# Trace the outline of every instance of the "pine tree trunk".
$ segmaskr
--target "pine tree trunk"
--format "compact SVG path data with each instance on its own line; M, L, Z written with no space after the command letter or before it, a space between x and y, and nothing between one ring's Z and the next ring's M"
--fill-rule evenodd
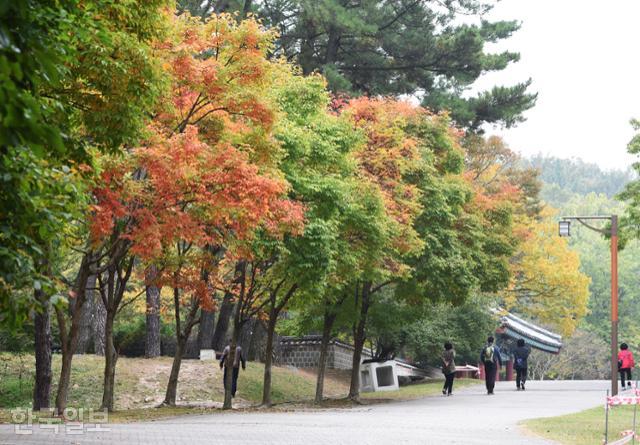
M369 310L371 282L368 282L363 283L360 313L354 337L354 350L352 364L351 380L349 394L348 398L354 401L359 401L360 389L360 367L365 338L365 330L368 308Z
M225 348L227 334L229 327L229 323L234 311L233 295L229 293L225 293L218 316L218 320L215 326L212 342L213 349L220 351Z
M116 364L118 356L117 352L115 348L113 336L114 314L108 314L105 326L105 343L106 347L105 352L105 363L103 385L103 395L101 409L106 409L111 413L114 409L114 394L115 378Z
M325 311L323 323L323 328L318 367L318 372L316 386L316 390L314 402L319 405L323 400L324 380L325 376L327 356L329 344L331 337L331 333L334 322L338 314L331 309L329 302L325 302Z
M160 289L153 284L157 274L157 268L151 265L145 272L145 281L149 283L146 287L146 330L145 357L150 358L159 357L161 353L160 296Z
M213 341L214 330L215 312L202 309L201 312L201 319L198 331L198 346L200 350L205 349L212 349Z
M35 295L36 299L43 304L42 311L35 314L34 324L35 342L35 379L33 399L33 409L36 411L50 407L50 396L52 377L51 361L52 357L51 345L50 306L48 296L44 294L41 290L36 290Z
M96 310L95 305L100 303L100 301L96 301L95 297L99 298L94 291L96 280L96 275L90 275L87 281L85 292L86 293L84 306L79 333L77 348L75 352L77 354L85 354L89 348L91 338L93 329L93 320Z

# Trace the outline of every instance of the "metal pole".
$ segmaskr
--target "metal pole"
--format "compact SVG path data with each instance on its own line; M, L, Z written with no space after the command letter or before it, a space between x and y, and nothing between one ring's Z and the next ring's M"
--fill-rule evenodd
M618 219L617 215L612 215L611 218L611 394L615 397L618 393L617 373L618 373L617 361L618 347L618 274L617 270L618 230Z

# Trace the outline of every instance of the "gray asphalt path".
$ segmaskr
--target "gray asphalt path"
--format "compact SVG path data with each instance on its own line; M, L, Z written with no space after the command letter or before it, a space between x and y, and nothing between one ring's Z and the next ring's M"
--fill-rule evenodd
M0 444L188 444L290 444L313 445L340 444L406 444L549 445L550 442L525 434L517 425L520 421L532 418L554 416L582 410L603 404L608 381L555 382L529 382L526 392L516 392L514 382L499 382L494 396L487 396L482 386L470 387L457 392L451 397L433 397L413 401L369 406L361 408L277 413L230 413L184 417L154 422L118 425L109 425L110 432L85 432L80 435L67 435L62 428L58 434L34 427L32 435L16 435L13 426L7 425L0 426Z

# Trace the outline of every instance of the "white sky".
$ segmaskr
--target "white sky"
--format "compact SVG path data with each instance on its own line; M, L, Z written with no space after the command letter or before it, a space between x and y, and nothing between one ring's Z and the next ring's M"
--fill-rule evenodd
M538 104L524 115L528 119L513 129L487 129L488 133L502 134L512 149L526 155L542 153L564 158L579 157L588 162L594 162L607 169L616 168L626 169L634 159L626 151L626 145L634 133L628 123L631 117L640 117L640 24L640 0L501 0L487 17L492 20L505 19L522 21L522 28L506 41L489 48L492 52L507 49L521 53L521 61L498 73L489 73L476 83L482 90L495 85L511 85L531 77L533 81L532 90L538 92Z

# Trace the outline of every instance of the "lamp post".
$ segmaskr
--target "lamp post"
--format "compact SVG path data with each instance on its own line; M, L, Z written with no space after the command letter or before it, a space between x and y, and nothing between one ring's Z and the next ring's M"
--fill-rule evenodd
M614 397L618 393L617 376L618 371L617 367L618 341L618 281L617 262L618 240L618 215L612 215L610 216L563 216L559 222L559 236L567 237L570 236L570 224L572 220L578 221L583 225L590 229L605 235L610 235L611 243L611 344L611 393ZM587 222L595 220L605 220L610 221L610 227L608 230L595 227Z

